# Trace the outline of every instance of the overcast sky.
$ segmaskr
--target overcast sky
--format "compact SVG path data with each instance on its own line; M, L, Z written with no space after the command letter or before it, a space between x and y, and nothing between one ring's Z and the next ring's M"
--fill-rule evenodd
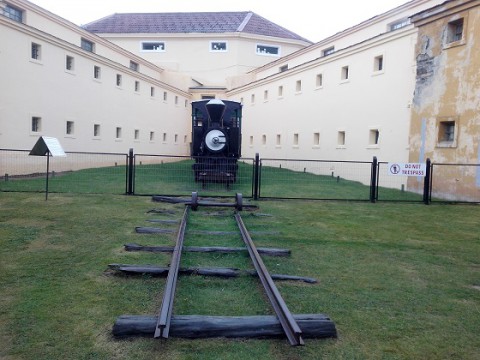
M291 2L268 0L242 0L238 1L230 0L29 0L32 2L78 25L82 25L114 13L145 12L191 12L214 11L251 11L314 42L319 41L338 32L407 2L407 0L338 0L328 1L306 0L295 0Z

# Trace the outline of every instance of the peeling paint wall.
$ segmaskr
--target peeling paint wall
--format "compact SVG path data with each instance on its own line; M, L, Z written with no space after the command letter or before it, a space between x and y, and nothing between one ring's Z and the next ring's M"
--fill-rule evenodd
M480 164L479 136L480 132L480 1L450 1L414 16L412 20L419 30L416 48L416 83L412 108L410 135L410 162L423 162L429 157L433 163L466 164ZM433 196L459 200L480 201L480 169L475 166L444 166L436 165L434 171ZM411 179L408 184L409 188L420 190L418 182Z

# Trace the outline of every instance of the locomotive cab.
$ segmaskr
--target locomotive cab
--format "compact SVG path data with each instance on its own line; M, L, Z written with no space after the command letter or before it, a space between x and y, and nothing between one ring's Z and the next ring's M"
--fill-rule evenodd
M196 181L202 181L203 185L207 182L220 182L228 185L236 181L237 169L238 169L237 160L240 156L241 138L241 104L233 101L215 99L192 102L192 139L191 154L196 163L193 166Z

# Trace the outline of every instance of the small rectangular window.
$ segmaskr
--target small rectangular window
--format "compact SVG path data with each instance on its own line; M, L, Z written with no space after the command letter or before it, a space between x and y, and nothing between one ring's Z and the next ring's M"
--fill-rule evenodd
M252 146L253 146L254 140L254 136L250 136L249 139L249 145Z
M90 52L94 52L94 43L86 39L82 38L81 41L81 48L85 50Z
M410 20L409 18L405 18L394 22L390 24L389 25L389 31L392 31L400 29L410 24Z
M297 80L296 83L296 91L297 93L302 91L302 82L301 80Z
M174 102L176 106L177 105L179 104L179 98L176 94Z
M155 133L152 131L150 131L149 139L150 141L154 141L155 139Z
M374 71L376 72L385 70L384 69L384 59L383 55L379 55L374 58Z
M167 98L167 93L165 90L163 93L163 101L167 101L167 100L168 96Z
M266 55L279 55L280 51L280 48L276 46L262 45L257 45L256 48L256 52L257 54Z
M94 78L96 79L100 79L101 77L101 68L98 66L94 66Z
M100 128L100 124L94 124L93 135L95 137L100 137L101 131L100 133L101 126Z
M122 137L122 128L120 127L116 127L116 139L121 139Z
M184 134L184 143L186 144L188 139L186 134L185 136Z
M210 51L215 52L226 52L227 50L227 42L221 41L211 41L210 44Z
M31 120L31 131L34 132L40 132L41 130L41 118L39 117L32 117Z
M283 86L279 86L278 89L278 97L283 97L283 90L284 90Z
M269 96L268 90L264 90L264 101L268 101L268 94Z
M74 69L74 57L67 55L66 58L66 70L73 71Z
M338 131L337 140L337 145L342 146L346 145L345 144L346 139L346 135L345 131Z
M320 134L319 132L315 132L313 135L313 145L315 146L319 146L320 144Z
M335 50L334 46L332 46L327 48L323 50L322 49L322 53L321 51L323 57L333 54L335 51Z
M266 145L266 136L264 133L262 136L262 145Z
M319 88L323 86L323 74L317 74L316 77L316 87Z
M36 43L33 43L32 41L31 48L31 58L35 60L41 60L41 45Z
M293 136L293 144L294 146L298 146L299 144L299 135L298 133L294 133Z
M139 69L139 64L133 61L130 61L130 63L129 68L134 71L137 71L138 73Z
M139 129L135 129L134 132L134 140L139 140L140 136L140 131Z
M280 146L281 144L281 134L277 134L276 137L276 146Z
M73 135L74 133L74 122L72 121L67 121L66 124L66 134L69 135Z
M254 104L255 102L255 94L251 94L251 103Z
M449 144L453 144L455 140L455 134L456 122L451 120L447 120L449 121L441 121L439 122L438 131L438 143Z
M167 141L167 133L163 133L163 136L162 141L165 142Z
M135 85L134 88L136 92L140 91L140 83L139 81L135 81Z
M349 67L347 66L345 66L341 68L341 80L348 80L349 78Z
M177 144L178 142L178 134L174 134L174 143Z
M116 84L119 88L122 84L122 76L121 74L117 74L116 77Z
M285 65L284 65L279 68L279 72L284 72L288 70L288 64L287 64Z
M165 43L163 42L142 42L141 45L142 52L143 51L161 52L165 51Z
M150 89L150 93L151 97L154 97L155 95L155 87L151 87Z
M447 34L447 42L449 43L458 41L462 40L463 36L464 23L464 19L462 18L448 23Z
M8 4L6 4L4 10L4 15L9 18L15 21L19 22L23 22L23 11L20 9L15 7Z
M379 130L377 129L371 129L369 132L369 145L378 145L379 143Z

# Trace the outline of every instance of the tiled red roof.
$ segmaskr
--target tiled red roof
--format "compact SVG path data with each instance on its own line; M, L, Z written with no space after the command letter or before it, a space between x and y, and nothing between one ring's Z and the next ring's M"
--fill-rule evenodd
M82 26L87 30L94 33L218 33L241 32L275 37L295 40L310 41L252 12L214 12L180 13L132 13L114 14Z

